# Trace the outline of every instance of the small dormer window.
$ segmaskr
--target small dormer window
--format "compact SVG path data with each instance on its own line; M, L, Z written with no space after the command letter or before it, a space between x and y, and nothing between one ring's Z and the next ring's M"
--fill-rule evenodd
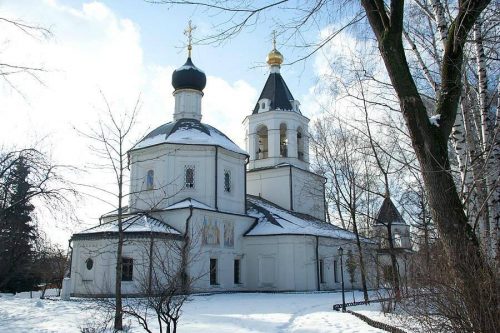
M225 170L224 173L224 188L225 192L231 192L231 174L229 170Z
M154 188L154 170L148 170L146 180L146 189L149 190L153 190Z
M193 189L195 186L195 170L194 166L190 165L185 167L185 188L189 189Z
M263 110L264 109L265 109L266 104L265 103L264 101L261 105Z

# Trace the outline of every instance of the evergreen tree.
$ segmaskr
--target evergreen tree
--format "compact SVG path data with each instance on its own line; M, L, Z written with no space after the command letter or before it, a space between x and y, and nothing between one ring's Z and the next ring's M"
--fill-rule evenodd
M37 237L37 229L32 219L32 215L34 208L30 201L30 194L31 186L29 181L30 167L22 157L15 161L9 173L5 175L5 181L2 190L2 202L0 202L0 291L7 292L15 292L31 290L34 285L37 281L34 273L33 266L35 252L34 248Z

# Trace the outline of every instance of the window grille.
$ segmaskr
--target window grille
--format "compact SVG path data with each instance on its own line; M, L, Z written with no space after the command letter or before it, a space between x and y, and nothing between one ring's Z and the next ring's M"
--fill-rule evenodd
M195 187L195 170L194 166L186 166L185 169L185 188L191 189Z
M229 170L225 170L224 173L224 188L225 192L231 192L231 172Z

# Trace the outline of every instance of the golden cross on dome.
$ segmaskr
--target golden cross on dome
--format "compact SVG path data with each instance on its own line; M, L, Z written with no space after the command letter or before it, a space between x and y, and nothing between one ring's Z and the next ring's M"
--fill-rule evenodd
M188 57L191 57L192 43L192 32L197 28L196 26L192 26L192 21L190 20L189 19L188 26L184 31L184 33L188 38Z
M273 30L273 49L276 50L276 30Z

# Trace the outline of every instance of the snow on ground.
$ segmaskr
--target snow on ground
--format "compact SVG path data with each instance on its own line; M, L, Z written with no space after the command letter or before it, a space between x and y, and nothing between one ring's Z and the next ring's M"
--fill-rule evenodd
M281 293L277 294L255 293L236 293L232 294L199 295L193 296L191 301L185 304L180 322L179 333L209 332L226 333L312 332L310 333L329 332L347 333L354 332L384 332L368 325L352 315L332 310L332 304L341 302L341 293ZM91 300L81 299L73 299L69 301L29 298L29 292L14 296L0 293L0 332L16 333L29 332L52 332L77 333L96 317L95 306ZM375 315L379 308L373 305L365 308L363 314ZM143 332L132 319L132 332ZM357 292L356 299L362 299L362 294Z
M421 331L421 328L416 321L411 318L408 314L404 314L397 310L395 313L388 313L384 314L381 310L381 303L373 303L367 306L359 306L349 307L349 310L353 311L366 316L373 320L391 325L403 329L406 333Z

